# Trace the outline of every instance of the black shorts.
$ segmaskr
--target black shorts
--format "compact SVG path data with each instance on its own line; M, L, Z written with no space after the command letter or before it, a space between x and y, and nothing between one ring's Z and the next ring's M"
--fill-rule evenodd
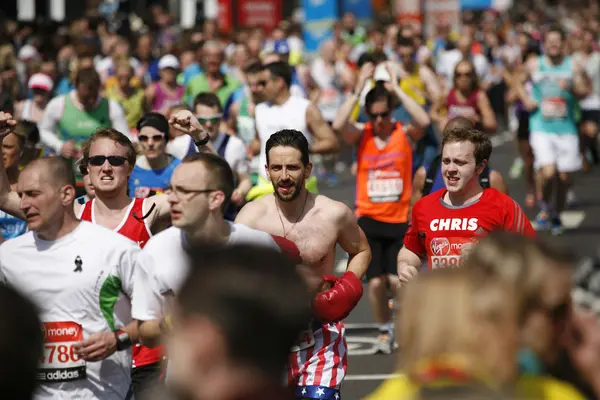
M523 140L528 141L529 139L530 133L530 129L529 114L525 113L522 113L525 115L519 115L518 119L518 123L517 136L519 140Z
M582 109L581 112L581 116L580 123L586 122L589 121L597 123L595 124L600 124L600 110L588 109Z
M408 227L408 223L393 224L381 222L368 217L359 217L358 224L364 232L366 236L371 249L371 259L366 276L367 280L384 275L397 274L397 257L399 252L403 245L404 236Z

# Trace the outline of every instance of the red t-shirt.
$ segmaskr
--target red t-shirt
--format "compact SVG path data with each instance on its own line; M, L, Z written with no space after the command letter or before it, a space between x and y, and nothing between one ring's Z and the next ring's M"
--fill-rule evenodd
M519 205L510 197L492 188L485 189L478 200L468 205L460 207L453 207L442 201L446 193L445 187L422 198L413 207L411 225L405 236L404 243L405 247L421 257L427 256L429 268L452 267L459 265L463 254L477 241L491 232L497 230L512 232L528 236L535 236L536 234L529 220Z

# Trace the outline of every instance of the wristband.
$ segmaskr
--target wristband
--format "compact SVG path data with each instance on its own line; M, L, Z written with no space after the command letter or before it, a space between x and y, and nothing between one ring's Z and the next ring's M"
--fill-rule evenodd
M118 330L114 332L117 344L117 351L123 351L128 349L132 346L132 342L130 337L129 337L128 333L123 330Z
M194 141L194 142L197 147L201 147L206 145L209 141L210 140L210 136L207 134L205 138L201 139L202 140Z

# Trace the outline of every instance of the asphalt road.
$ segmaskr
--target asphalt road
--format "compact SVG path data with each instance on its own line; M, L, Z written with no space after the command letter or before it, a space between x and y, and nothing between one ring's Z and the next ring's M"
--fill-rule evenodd
M347 400L360 399L371 392L394 371L397 353L390 355L374 354L374 341L377 334L366 298L364 298L346 321L348 346L350 350L347 375L342 388L342 399ZM563 222L568 229L559 240L564 241L582 257L591 257L595 255L600 241L600 168L595 168L590 173L576 175L575 191L578 202L577 206L563 215ZM517 154L516 146L509 135L501 135L493 139L494 147L490 167L501 172L507 182L511 196L522 205L525 195L525 186L522 180L511 180L508 176L508 172ZM343 176L335 187L321 187L322 194L343 202L352 207L354 200L354 183L351 176ZM526 210L529 217L533 219L537 210ZM338 261L343 255L338 247Z

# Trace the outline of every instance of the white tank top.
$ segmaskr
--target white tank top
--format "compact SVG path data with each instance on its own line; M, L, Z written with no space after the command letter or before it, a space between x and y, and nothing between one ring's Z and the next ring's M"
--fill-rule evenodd
M263 167L266 163L266 143L272 134L283 129L294 129L302 132L307 139L309 146L312 144L312 135L308 130L306 119L306 110L310 104L309 100L295 96L291 96L283 105L273 105L269 103L262 103L257 105L255 109L256 128L261 142L260 163L259 173L265 178L267 178L266 173Z

